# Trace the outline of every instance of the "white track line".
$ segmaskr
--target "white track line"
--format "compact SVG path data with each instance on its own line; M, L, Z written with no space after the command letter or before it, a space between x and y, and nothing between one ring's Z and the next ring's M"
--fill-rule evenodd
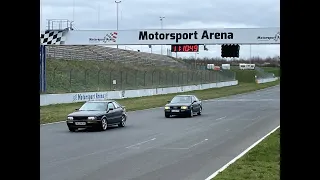
M205 100L203 100L203 102L208 101L217 100L230 97L235 96L248 94L253 92L257 92L265 90L279 86L280 85L276 85L276 86L269 87L261 89L254 91L244 93L233 95L223 97L211 99ZM52 123L40 124L40 126L49 125L61 123L66 122L66 120L63 121L53 122ZM129 111L130 112L143 111L162 108L164 107L154 107L156 108L142 109L144 110Z
M209 139L205 139L200 142L196 143L192 145L187 148L188 149L192 148L208 140Z
M168 147L162 147L157 149L171 150L188 150L204 142L208 140L209 139L205 139L200 142L194 144L188 147L182 148L178 148L172 147L174 148Z
M214 120L217 121L227 118L226 117L226 116L222 117L221 117L217 119Z
M127 148L133 148L140 145L144 144L148 142L156 140L156 138L154 138L141 142L135 144L130 146L125 147Z
M267 137L274 132L279 128L281 127L279 126L278 126L266 135L260 139L250 146L245 150L229 162L218 170L204 180L210 180L216 176L221 172L227 168L228 166L232 164L237 160L243 156L249 151L262 141Z

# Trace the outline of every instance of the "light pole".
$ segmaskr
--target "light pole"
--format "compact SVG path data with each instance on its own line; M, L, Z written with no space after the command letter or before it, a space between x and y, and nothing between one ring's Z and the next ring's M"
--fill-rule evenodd
M40 4L41 2L40 7L40 33L41 35L42 25L42 10L43 0L40 0Z
M160 16L161 29L163 29L163 20L165 17L164 16ZM162 51L163 46L161 44L161 56L163 54Z
M118 6L120 2L121 4L121 0L119 1L115 1L116 5L117 9L116 7L117 11L116 9L117 17L117 32L118 30ZM118 46L117 44L117 48L118 50Z
M195 70L197 67L196 61L197 59L197 54L199 54L197 51L195 54L195 60L194 64L195 66Z
M98 27L100 30L100 4L98 4Z
M251 57L252 59L251 54L251 44L250 47L250 65L251 63L251 59L252 61Z
M75 15L75 0L73 0L73 4L72 15L72 21L74 21Z

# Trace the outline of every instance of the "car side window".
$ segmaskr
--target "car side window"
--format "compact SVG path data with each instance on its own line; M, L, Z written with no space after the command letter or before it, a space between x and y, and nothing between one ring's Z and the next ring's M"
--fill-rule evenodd
M115 109L116 109L120 107L119 104L118 104L115 102L113 102Z
M191 97L192 102L196 101L195 100L194 96L191 96Z
M198 98L194 96L195 100L198 101L200 100Z
M112 104L114 103L108 103L108 109L112 108L115 109L114 105Z

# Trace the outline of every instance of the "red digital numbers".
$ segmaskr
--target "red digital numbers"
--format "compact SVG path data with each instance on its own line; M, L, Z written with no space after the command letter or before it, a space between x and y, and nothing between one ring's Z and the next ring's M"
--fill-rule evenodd
M187 45L183 46L183 52L188 52L189 50Z
M189 51L193 52L194 50L193 45L190 45L188 49L189 49Z
M171 51L174 52L198 52L199 50L199 45L171 45Z
M199 48L198 50L198 45L193 45L193 50L194 52L198 52Z

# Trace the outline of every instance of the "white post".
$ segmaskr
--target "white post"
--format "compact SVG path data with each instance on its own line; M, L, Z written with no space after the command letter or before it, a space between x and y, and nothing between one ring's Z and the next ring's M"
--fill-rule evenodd
M161 29L163 29L163 20L165 17L164 16L160 16L160 19ZM163 45L161 45L161 55L163 55Z
M98 6L98 28L100 28L100 3Z
M75 0L73 0L73 5L72 16L72 20L74 23L75 15Z
M118 6L120 2L121 4L121 0L119 1L115 1L116 5L116 9L117 17L116 22L117 20L117 32L119 28L118 27L118 18L119 20L118 15ZM118 50L118 46L117 44L117 48Z

